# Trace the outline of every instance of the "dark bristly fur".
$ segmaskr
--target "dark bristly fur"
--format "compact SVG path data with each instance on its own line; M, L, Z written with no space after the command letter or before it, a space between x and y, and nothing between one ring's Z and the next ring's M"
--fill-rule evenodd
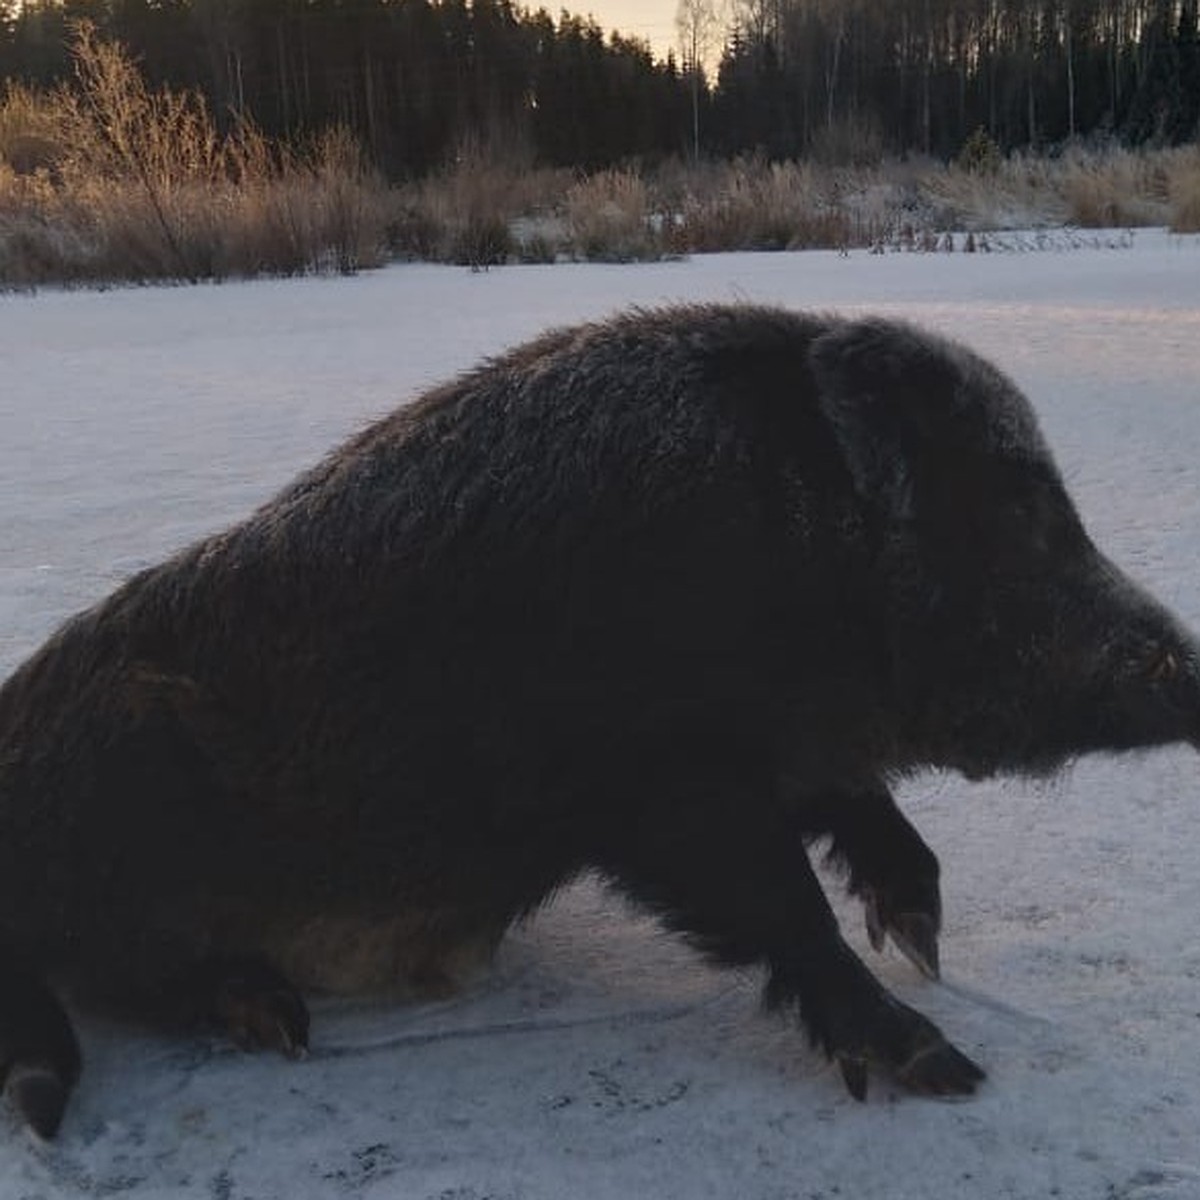
M1183 630L1098 553L1081 527L1025 400L1002 375L963 348L895 322L845 320L749 307L697 307L634 314L547 335L427 395L360 434L244 522L143 573L62 628L0 688L0 939L24 968L0 976L0 1063L27 1120L53 1133L44 1077L65 1097L79 1065L73 1032L41 977L81 997L159 1007L182 991L241 1038L301 1054L308 1020L295 987L448 987L472 959L485 958L510 924L587 866L598 870L721 963L764 963L769 1003L795 1011L861 1097L870 1067L928 1094L970 1092L983 1074L925 1019L890 996L842 940L804 848L823 835L866 907L873 942L889 934L927 974L937 974L938 860L892 802L887 781L928 764L969 774L1049 771L1076 753L1196 739L1200 727L1197 648ZM31 1100L18 1085L41 1069Z

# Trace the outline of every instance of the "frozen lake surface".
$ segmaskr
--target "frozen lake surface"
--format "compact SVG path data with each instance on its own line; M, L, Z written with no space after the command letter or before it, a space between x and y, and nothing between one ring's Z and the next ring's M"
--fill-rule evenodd
M717 972L589 880L510 937L491 976L452 1001L404 1008L315 1001L311 1059L302 1064L240 1053L217 1039L168 1039L81 1019L87 1071L57 1143L42 1147L0 1118L0 1200L100 1197L286 1200L339 1196L445 1200L626 1200L637 1197L827 1200L1062 1197L1066 1200L1198 1200L1200 1188L1200 761L1181 750L1086 762L1050 784L969 784L952 775L914 779L900 799L943 862L945 984L924 983L904 960L870 952L856 905L838 903L847 935L885 982L990 1071L978 1097L956 1104L906 1098L875 1077L869 1102L859 1106L796 1030L758 1013L756 977ZM419 264L355 277L0 297L0 674L9 672L63 618L178 546L240 517L349 432L458 370L554 324L675 300L741 300L904 316L966 341L1005 368L1030 395L1093 537L1133 575L1200 628L1200 240L1139 231L1131 246L983 255L719 255L650 266L518 267L483 273Z

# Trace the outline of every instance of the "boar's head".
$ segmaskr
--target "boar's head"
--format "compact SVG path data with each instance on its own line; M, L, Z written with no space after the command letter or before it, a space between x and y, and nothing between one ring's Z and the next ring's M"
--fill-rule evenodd
M1044 773L1089 750L1119 751L1183 740L1200 743L1200 647L1179 622L1104 556L1088 537L1024 396L1003 374L967 350L893 321L871 320L840 325L815 341L810 356L824 409L830 419L871 530L887 651L888 707L901 766L930 765L952 767L975 779L995 772Z

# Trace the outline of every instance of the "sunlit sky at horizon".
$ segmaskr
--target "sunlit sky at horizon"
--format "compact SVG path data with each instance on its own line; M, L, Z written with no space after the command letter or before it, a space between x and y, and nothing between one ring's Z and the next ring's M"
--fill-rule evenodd
M607 33L615 29L626 35L636 36L650 43L656 58L664 58L674 48L678 58L675 18L678 0L583 0L574 4L569 0L565 3L544 5L556 17L562 7L581 16L591 15ZM527 0L523 7L536 9L544 4Z
M678 39L675 22L678 0L559 0L518 0L519 7L531 10L544 7L556 18L563 9L581 16L591 15L607 34L614 30L649 41L656 58L664 58L673 50L678 54Z

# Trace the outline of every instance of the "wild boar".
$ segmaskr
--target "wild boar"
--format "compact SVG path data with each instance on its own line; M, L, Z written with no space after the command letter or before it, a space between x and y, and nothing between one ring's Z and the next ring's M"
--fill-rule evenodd
M81 1057L61 996L157 1014L186 1011L223 1022L239 1041L301 1054L309 1033L302 989L444 988L565 882L593 868L720 964L763 964L769 1005L792 1010L860 1099L875 1068L918 1093L968 1094L984 1074L928 1020L890 995L843 939L807 854L825 836L865 905L872 942L890 936L926 975L938 974L939 861L892 801L888 782L922 767L954 768L969 777L1050 771L1080 753L1198 740L1200 677L1196 642L1089 541L1024 397L1002 373L963 347L895 321L800 314L746 305L639 311L545 335L406 405L348 442L243 522L143 572L58 630L0 689L0 1051L9 1093L26 1122L47 1137L57 1130Z

